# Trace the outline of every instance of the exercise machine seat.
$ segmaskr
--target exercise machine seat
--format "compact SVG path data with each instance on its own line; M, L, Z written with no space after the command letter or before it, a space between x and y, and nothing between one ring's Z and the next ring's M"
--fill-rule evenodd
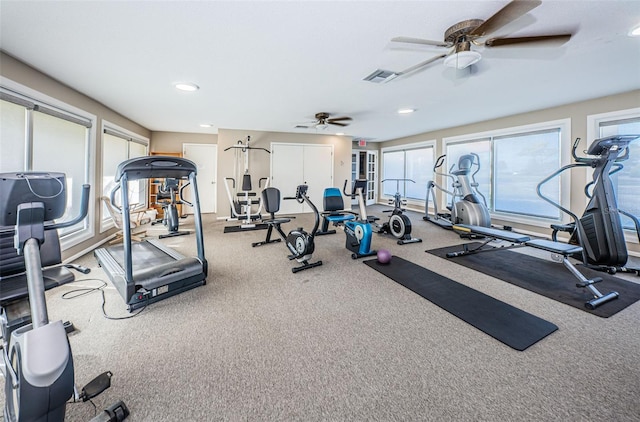
M14 229L3 226L0 230L0 305L4 306L11 302L28 297L27 277L24 256L18 255L14 246ZM61 252L58 234L56 230L46 230L44 233L45 239L40 248L41 263L43 267L49 267L42 270L46 290L74 281L74 275L64 267L57 265L61 263Z
M338 188L333 187L324 189L323 202L323 206L324 210L323 217L328 220L335 223L342 222L355 219L355 215L351 213L347 213L344 209L344 203L341 192Z
M263 219L262 221L266 224L271 224L273 225L286 223L291 220L288 218L276 218L275 214L279 211L281 198L280 190L274 187L266 187L262 192L262 198L265 211L269 213L271 217L270 219Z

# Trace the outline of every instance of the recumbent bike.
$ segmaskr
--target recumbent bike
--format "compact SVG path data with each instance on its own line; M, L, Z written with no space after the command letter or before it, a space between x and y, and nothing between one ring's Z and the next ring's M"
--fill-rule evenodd
M2 270L0 296L0 317L2 332L2 359L0 366L5 379L5 397L4 420L12 422L23 421L64 421L66 405L71 396L83 401L91 399L110 387L111 371L102 373L77 393L74 383L73 357L66 330L73 327L61 321L49 321L46 301L45 290L74 280L73 274L64 274L65 267L54 267L43 270L41 266L60 262L60 249L56 229L73 226L86 218L89 201L90 185L83 185L80 214L69 221L57 223L52 221L62 217L66 210L66 176L62 173L25 172L0 174L0 222L3 244ZM121 400L96 417L94 421L124 420L130 413ZM14 246L17 253L7 258L3 247L7 232L14 234Z
M318 230L320 220L319 211L306 194L308 189L308 185L298 185L295 197L284 197L285 200L295 199L299 203L307 203L312 209L314 214L315 220L314 226L311 233L307 233L303 228L299 228L292 230L287 234L283 232L281 225L290 221L292 219L285 217L276 219L275 214L280 210L280 190L274 187L268 187L263 190L261 194L263 203L266 211L270 214L271 218L262 220L263 223L268 225L267 235L264 241L252 243L253 247L260 246L284 240L286 246L291 253L288 257L291 260L295 260L303 265L292 268L292 272L294 273L322 265L322 261L309 262L315 249L314 238ZM273 228L280 235L280 239L272 239Z

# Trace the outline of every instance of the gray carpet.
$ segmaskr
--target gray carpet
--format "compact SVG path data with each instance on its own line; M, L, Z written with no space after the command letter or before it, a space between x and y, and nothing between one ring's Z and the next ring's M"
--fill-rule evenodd
M462 243L455 234L422 221L419 214L411 214L415 235L425 243L399 246L393 238L374 236L373 247L390 249L392 253L558 325L558 331L522 352L517 352L350 257L342 233L317 238L314 258L322 260L325 265L293 275L284 245L278 243L253 249L250 244L265 237L262 231L222 234L225 223L206 216L206 252L210 267L207 285L152 305L134 319L113 322L102 317L99 293L70 300L63 300L60 295L77 287L98 283L83 280L48 292L50 319L72 320L80 331L70 336L75 362L77 384L83 384L105 369L113 371L112 388L93 401L102 409L118 399L124 400L131 412L130 421L451 421L456 420L481 421L638 421L640 388L640 306L639 302L605 320L424 252L424 250ZM106 290L106 311L115 316L127 315L123 301L111 286ZM86 421L94 414L90 404L69 405L69 421ZM186 255L193 249L193 235L162 240ZM76 262L94 269L89 276L107 280L90 253ZM297 218L288 227L312 227L310 215ZM162 233L163 228L155 225L148 234ZM191 219L181 220L181 227L190 228ZM382 216L379 206L372 213Z

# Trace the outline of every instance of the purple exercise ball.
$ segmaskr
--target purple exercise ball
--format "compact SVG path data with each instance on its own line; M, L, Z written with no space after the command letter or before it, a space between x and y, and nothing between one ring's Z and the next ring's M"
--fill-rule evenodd
M379 249L377 253L377 261L381 264L386 264L390 263L392 257L391 252L385 249Z

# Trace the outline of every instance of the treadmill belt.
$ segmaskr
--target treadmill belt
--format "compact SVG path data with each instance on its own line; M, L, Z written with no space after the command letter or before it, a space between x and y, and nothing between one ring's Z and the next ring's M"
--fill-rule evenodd
M132 257L135 257L132 261L134 273L143 270L159 266L168 262L175 261L175 259L158 248L147 242L136 242L131 245ZM124 269L124 248L122 244L112 246L107 249L109 253L117 262L120 267Z

